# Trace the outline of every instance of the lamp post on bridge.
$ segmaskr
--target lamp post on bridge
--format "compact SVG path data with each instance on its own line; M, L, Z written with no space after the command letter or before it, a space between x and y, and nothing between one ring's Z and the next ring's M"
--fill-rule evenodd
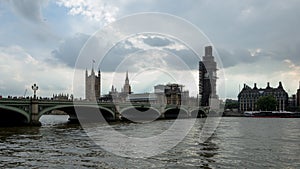
M32 84L32 89L34 92L34 97L31 101L31 107L30 118L30 122L33 126L34 125L40 126L42 124L39 121L39 110L38 99L37 101L36 97L37 99L36 94L37 89L38 91L38 87L35 83L33 86Z
M34 92L34 101L36 98L36 92L38 89L38 87L35 83L32 87L32 89Z

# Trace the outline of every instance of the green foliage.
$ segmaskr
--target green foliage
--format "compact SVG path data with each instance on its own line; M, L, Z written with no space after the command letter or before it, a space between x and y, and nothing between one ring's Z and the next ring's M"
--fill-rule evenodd
M238 109L239 107L239 103L237 102L229 102L225 104L225 109Z
M266 96L260 97L257 101L257 106L259 110L266 111L274 111L276 110L277 102L274 96L268 95L270 96Z

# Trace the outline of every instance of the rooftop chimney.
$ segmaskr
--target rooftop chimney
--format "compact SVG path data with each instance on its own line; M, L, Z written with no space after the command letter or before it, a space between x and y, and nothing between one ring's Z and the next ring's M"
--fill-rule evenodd
M252 89L258 89L257 86L256 82L255 84L254 82L254 88Z
M279 84L278 88L283 88L282 83L283 82L279 82Z
M270 89L271 87L270 88L270 83L268 81L266 89Z

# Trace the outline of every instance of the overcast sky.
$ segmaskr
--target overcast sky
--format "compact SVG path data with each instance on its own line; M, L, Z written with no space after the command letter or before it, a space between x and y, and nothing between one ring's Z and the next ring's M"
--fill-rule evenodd
M254 82L260 87L264 88L269 81L274 88L278 86L279 81L283 82L284 87L289 94L294 94L299 86L300 76L300 21L300 0L242 0L177 0L117 0L113 1L103 0L42 0L38 1L30 0L1 0L0 6L0 95L22 96L28 89L27 95L32 95L31 86L35 82L40 86L38 94L42 96L50 96L54 93L73 93L73 89L80 91L78 97L83 96L84 82L73 87L74 69L81 71L83 80L85 68L91 69L92 64L91 59L87 59L78 66L77 61L80 51L88 39L98 31L126 16L142 12L160 12L170 14L184 19L197 27L209 40L214 47L214 54L219 64L219 73L221 77L218 84L220 98L236 98L239 91L239 87L246 83L252 87ZM175 37L166 37L162 35L144 34L130 37L121 41L113 47L100 64L95 66L102 70L103 80L102 92L107 93L113 83L119 91L124 82L126 69L129 71L133 92L151 92L153 84L175 82L183 83L192 95L196 95L198 90L195 84L198 80L197 73L198 59L203 53L196 55L188 46ZM203 49L204 45L199 42L199 46Z

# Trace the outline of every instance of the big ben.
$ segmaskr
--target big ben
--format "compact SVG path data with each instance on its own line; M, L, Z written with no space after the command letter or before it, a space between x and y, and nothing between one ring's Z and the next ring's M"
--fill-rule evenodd
M216 90L217 70L217 65L214 59L213 53L212 50L212 46L206 46L205 49L205 55L203 56L203 60L199 62L199 92L200 102L200 106L209 106L209 99L212 98L217 98Z

